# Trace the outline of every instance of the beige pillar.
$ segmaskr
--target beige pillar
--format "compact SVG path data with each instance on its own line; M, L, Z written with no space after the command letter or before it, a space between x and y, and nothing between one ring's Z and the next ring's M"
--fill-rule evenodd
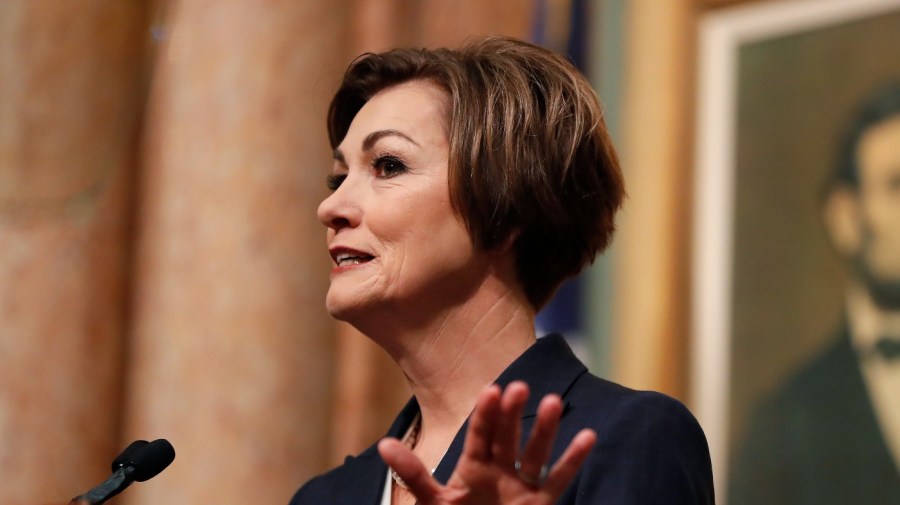
M614 379L632 387L659 390L683 398L685 393L686 332L688 260L690 195L691 121L695 7L696 0L637 0L628 4L622 142L619 147L629 192L619 224L615 273L616 324L614 330Z
M129 214L127 185L131 177L138 113L143 104L139 75L144 38L143 9L138 2L86 0L67 2L25 0L0 2L0 385L0 504L62 503L108 476L110 461L118 453L123 329Z
M178 453L174 464L159 477L129 492L127 503L286 503L299 484L323 469L328 461L333 369L333 323L323 308L329 268L323 228L316 218L316 207L325 194L325 178L332 164L324 127L327 102L347 62L343 48L344 29L339 2L284 0L266 2L183 0L172 2L161 32L169 34L159 51L151 97L137 279L134 344L130 358L131 385L128 400L127 438L169 438Z

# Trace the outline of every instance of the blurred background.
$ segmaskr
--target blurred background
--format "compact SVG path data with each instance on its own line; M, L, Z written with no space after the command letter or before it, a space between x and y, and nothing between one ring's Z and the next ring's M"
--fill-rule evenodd
M356 55L403 46L457 46L473 35L506 34L565 52L589 76L605 105L606 119L622 159L629 194L613 247L588 273L566 285L538 321L542 329L566 331L594 373L634 388L660 390L694 406L690 370L695 117L698 25L703 16L765 1L689 0L7 0L0 3L0 503L9 504L61 503L107 477L110 460L132 439L169 438L179 455L169 470L115 499L120 503L285 503L302 482L366 447L383 434L410 392L387 356L352 329L332 321L323 308L330 261L316 214L331 162L324 125L328 102L345 68Z

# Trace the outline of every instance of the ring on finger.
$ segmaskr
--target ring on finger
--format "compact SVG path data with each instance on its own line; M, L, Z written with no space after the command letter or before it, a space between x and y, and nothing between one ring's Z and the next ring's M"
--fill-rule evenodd
M548 468L546 464L541 466L539 473L539 475L535 476L529 475L523 472L521 468L521 462L517 459L515 462L515 470L520 480L533 487L540 487L546 478L548 473Z

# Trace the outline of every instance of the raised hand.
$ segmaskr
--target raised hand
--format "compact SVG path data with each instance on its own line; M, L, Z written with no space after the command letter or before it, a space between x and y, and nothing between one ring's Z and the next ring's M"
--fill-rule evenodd
M578 433L552 468L547 468L562 409L562 402L557 395L547 395L540 402L535 423L525 447L520 454L519 447L522 413L529 394L528 386L522 382L512 382L502 393L499 386L493 385L480 394L470 419L464 447L454 472L444 487L435 481L424 465L406 446L396 439L383 439L377 447L384 460L406 483L420 505L467 505L478 504L553 505L575 476L596 441L596 434L588 428Z

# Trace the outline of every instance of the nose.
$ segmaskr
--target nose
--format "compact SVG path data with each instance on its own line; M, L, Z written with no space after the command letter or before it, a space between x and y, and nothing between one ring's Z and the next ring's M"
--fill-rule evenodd
M349 183L351 182L349 176L333 193L322 201L318 207L317 211L317 215L320 221L328 228L338 232L341 228L354 227L359 224L361 216L361 210L359 204L352 196L352 189Z

